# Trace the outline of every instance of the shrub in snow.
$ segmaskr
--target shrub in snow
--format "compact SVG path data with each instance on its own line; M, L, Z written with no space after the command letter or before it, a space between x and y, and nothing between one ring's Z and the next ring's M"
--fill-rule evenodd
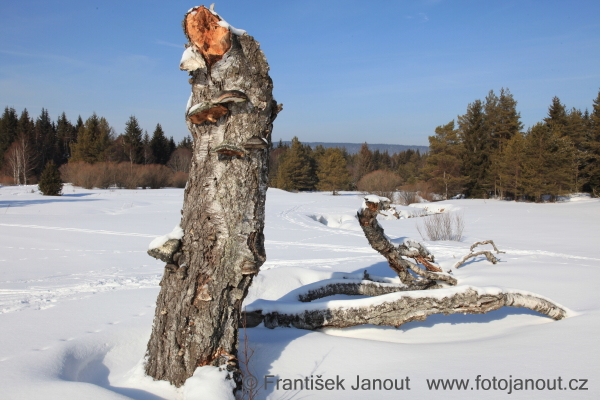
M62 191L62 186L63 186L60 173L53 161L50 161L46 166L40 178L38 185L39 189L43 195L50 196L60 196Z
M401 183L401 177L391 171L381 170L377 170L364 176L358 181L357 186L358 190L364 193L371 193L394 200L394 194L397 188Z
M452 213L439 213L423 219L423 224L417 224L417 229L423 240L435 241L444 240L461 241L464 228L464 220L462 214Z

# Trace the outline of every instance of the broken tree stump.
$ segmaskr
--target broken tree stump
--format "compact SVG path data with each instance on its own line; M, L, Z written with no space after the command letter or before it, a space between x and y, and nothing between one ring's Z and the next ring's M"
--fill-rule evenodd
M272 97L272 83L266 58L254 38L230 26L211 9L200 6L187 11L183 22L184 32L189 40L179 68L189 71L192 91L186 112L186 121L194 140L191 171L185 191L181 223L184 234L179 247L165 270L157 303L152 333L147 348L146 374L156 379L168 381L179 387L192 375L197 367L206 365L219 366L226 365L239 387L240 379L237 352L240 309L253 278L266 258L263 233L265 200L268 182L268 163L273 121L281 108Z

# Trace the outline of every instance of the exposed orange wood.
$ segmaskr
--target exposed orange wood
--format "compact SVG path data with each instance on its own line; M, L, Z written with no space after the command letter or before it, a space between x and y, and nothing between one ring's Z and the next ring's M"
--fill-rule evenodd
M187 35L190 41L203 56L206 62L209 67L218 61L222 59L223 55L229 51L231 44L231 34L228 28L223 27L218 24L220 18L212 13L203 6L194 9L186 15L184 27Z

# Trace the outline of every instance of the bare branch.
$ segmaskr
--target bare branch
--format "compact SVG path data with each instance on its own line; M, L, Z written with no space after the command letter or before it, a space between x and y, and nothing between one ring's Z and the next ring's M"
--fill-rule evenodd
M485 240L487 241L478 242L474 243L470 248L470 251L473 252L474 248L480 245L491 244L496 253L507 253L503 251L499 251L496 246L492 240Z
M425 289L437 284L432 281L441 280L452 285L456 285L456 280L450 276L442 272L442 269L432 264L434 257L423 245L418 242L410 240L396 247L390 242L384 233L383 229L379 224L376 218L380 211L389 208L389 202L374 197L366 196L364 205L357 214L359 222L367 239L372 247L386 258L390 267L398 274L402 283L414 289ZM409 269L418 275L431 280L431 282L415 281L408 271ZM403 256L410 257L423 264L426 269L420 268L401 257Z
M458 268L463 264L470 258L472 258L480 255L484 255L492 264L496 264L499 260L489 251L485 250L487 251L482 251L475 253L470 253L461 258L458 262L454 264L453 268Z
M502 307L523 307L536 311L556 320L568 317L568 310L561 306L539 295L513 290L504 290L497 288L478 288L470 286L463 286L422 292L407 292L395 293L379 296L377 301L370 299L360 299L349 302L345 300L310 304L301 307L301 303L275 305L279 302L260 301L254 308L253 314L262 316L265 326L271 328L292 326L301 329L311 330L329 327L342 328L365 324L381 325L398 327L408 322L426 320L427 316L434 314L449 314L462 313L481 314L496 310Z

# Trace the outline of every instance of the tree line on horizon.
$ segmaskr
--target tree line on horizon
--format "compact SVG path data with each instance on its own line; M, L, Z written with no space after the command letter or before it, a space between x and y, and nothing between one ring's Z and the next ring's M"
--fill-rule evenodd
M435 134L429 137L429 153L410 150L392 154L370 150L365 142L357 154L350 154L343 148L325 148L319 145L314 148L302 144L296 136L289 146L280 141L271 154L270 186L291 191L320 190L326 191L355 190L392 194L399 190L419 192L429 199L435 198L430 193L439 193L443 199L459 195L472 198L494 198L541 201L544 195L553 199L566 193L585 192L600 196L600 93L593 101L592 112L566 108L557 96L553 98L546 118L524 132L516 102L508 89L502 88L498 96L491 90L484 100L476 100L468 105L466 113L435 129Z
M180 175L189 173L192 142L188 135L176 145L172 136L167 138L160 124L157 124L151 137L140 126L136 117L132 115L126 123L125 131L118 135L105 118L95 113L84 121L80 115L74 124L69 121L63 111L56 121L52 121L47 110L43 108L40 115L35 119L30 116L28 110L24 109L19 116L14 108L6 106L0 120L0 169L2 173L2 183L17 184L35 183L46 166L50 163L60 167L61 172L71 169L71 178L78 178L74 171L88 171L88 175L97 175L108 168L121 171L121 181L125 181L126 166L116 167L121 164L129 164L128 187L136 184L133 175L150 179L151 171L161 171L162 176L167 176L167 168L174 174L179 173L178 183L184 178ZM86 177L87 186L94 185L93 179ZM141 187L147 186L141 181ZM116 180L117 173L112 173Z
M460 194L472 198L492 198L541 201L544 196L556 197L564 194L584 191L598 196L600 192L600 91L592 106L592 111L567 108L557 96L553 98L546 118L524 131L516 101L508 89L502 88L498 96L491 90L484 100L476 100L468 105L466 113L435 129L435 134L429 137L429 153L411 149L391 154L386 151L371 150L365 141L357 154L349 154L345 148L325 148L318 144L314 149L294 137L290 145L279 142L270 152L269 186L290 191L331 191L356 190L392 196L399 191L419 193L424 198L449 198ZM176 145L172 137L167 139L158 123L151 138L140 126L134 115L130 117L122 134L117 135L106 119L94 114L84 122L80 116L74 125L62 113L56 122L52 122L44 108L36 121L31 118L26 109L18 116L14 108L6 107L0 119L0 160L5 183L31 184L49 162L59 165L64 180L85 187L144 187L185 186L191 161L192 140L188 135Z

